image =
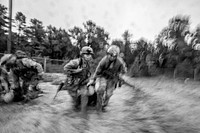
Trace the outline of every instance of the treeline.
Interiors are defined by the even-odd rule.
[[[12,36],[12,52],[16,50],[16,49],[20,49],[25,51],[31,55],[29,56],[47,56],[52,59],[63,59],[70,58],[68,59],[74,58],[78,55],[80,48],[85,45],[89,45],[93,48],[95,52],[101,51],[107,43],[108,38],[109,40],[109,35],[102,27],[98,26],[93,22],[89,20],[88,22],[83,23],[84,29],[75,26],[71,29],[67,30],[50,25],[45,27],[41,21],[35,18],[31,19],[29,23],[27,23],[25,15],[21,12],[17,12],[12,22],[13,29]],[[0,52],[5,52],[7,48],[8,28],[8,22],[9,18],[8,17],[7,8],[0,4],[0,48],[1,46]]]
[[[176,76],[180,71],[183,72],[188,71],[189,75],[197,74],[200,67],[200,52],[199,54],[200,46],[200,27],[198,24],[195,29],[191,31],[190,26],[190,16],[178,15],[169,19],[168,25],[162,29],[156,38],[150,42],[144,38],[142,38],[137,41],[132,42],[133,35],[127,30],[122,34],[122,38],[118,39],[112,40],[111,44],[118,45],[121,49],[121,55],[124,59],[130,71],[130,76],[139,76],[156,75],[160,73],[161,71],[169,69],[173,70]],[[13,27],[12,38],[12,51],[19,49],[23,50],[30,54],[30,56],[47,56],[52,59],[71,59],[77,57],[79,52],[80,48],[86,45],[90,45],[94,49],[97,62],[105,53],[105,46],[109,45],[108,42],[110,39],[109,34],[103,27],[99,26],[93,21],[89,20],[83,23],[83,28],[75,26],[71,29],[67,30],[50,25],[45,27],[41,21],[35,18],[30,19],[29,25],[26,20],[26,16],[21,12],[17,12],[12,22]],[[8,26],[8,15],[7,8],[3,5],[0,4],[0,51],[5,53],[7,48]],[[186,66],[187,70],[184,69]]]
[[[180,76],[187,77],[194,77],[195,79],[199,78],[200,62],[200,27],[198,24],[195,29],[191,30],[190,27],[190,16],[178,15],[171,18],[167,26],[162,29],[161,31],[152,43],[148,43],[143,38],[138,41],[133,43],[132,48],[132,54],[135,54],[135,58],[130,70],[131,76],[148,76],[157,75],[166,71],[166,69],[168,73],[169,71],[173,72],[174,77]]]

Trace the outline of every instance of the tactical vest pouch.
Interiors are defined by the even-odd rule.
[[[103,72],[103,76],[107,79],[112,79],[116,78],[116,75],[111,72],[108,70],[104,70]]]
[[[65,85],[68,86],[69,90],[74,90],[74,89],[76,90],[80,88],[82,86],[87,84],[89,80],[90,75],[91,75],[89,71],[90,70],[83,69],[83,71],[79,73],[68,74],[65,82]]]

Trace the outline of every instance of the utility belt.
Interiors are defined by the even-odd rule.
[[[84,79],[84,80],[81,78],[75,78],[71,76],[67,76],[65,83],[69,86],[78,85],[83,85],[87,84],[87,83],[89,80],[89,78]]]
[[[92,74],[88,71],[90,70],[83,70],[81,73],[77,74],[67,74],[67,77],[65,83],[66,86],[69,86],[69,88],[74,89],[72,88],[77,88],[77,86],[79,87],[85,85],[89,82],[89,79],[91,75]]]
[[[36,70],[32,69],[24,69],[16,67],[17,68],[13,68],[14,75],[15,73],[18,77],[19,76],[24,80],[30,80],[34,77],[37,77],[38,73]]]
[[[105,70],[102,75],[102,76],[108,80],[112,80],[110,81],[114,83],[113,84],[115,87],[116,88],[118,83],[119,83],[119,87],[122,87],[120,86],[124,83],[123,82],[120,78],[117,72],[112,72],[108,70]]]
[[[103,77],[107,79],[114,79],[118,78],[118,75],[113,72],[112,72],[108,70],[104,70],[102,74]]]

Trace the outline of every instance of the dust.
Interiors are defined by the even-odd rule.
[[[40,83],[40,86],[45,93],[43,96],[26,103],[0,104],[0,132],[3,133],[66,133],[108,133],[112,132],[119,133],[123,132],[126,133],[199,133],[200,117],[199,113],[200,109],[199,104],[199,98],[200,94],[198,89],[199,83],[188,80],[187,84],[182,81],[169,79],[164,77],[146,78],[132,78],[127,77],[127,79],[131,84],[135,85],[135,88],[124,85],[120,88],[117,88],[114,93],[105,112],[99,113],[94,109],[88,109],[85,118],[80,111],[74,111],[72,107],[71,97],[69,95],[67,91],[61,91],[54,101],[53,99],[58,85],[53,85],[54,79],[56,79],[56,82],[63,79],[63,75],[56,74],[55,78],[51,74],[51,82],[46,82]]]

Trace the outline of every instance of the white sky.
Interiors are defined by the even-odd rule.
[[[143,37],[149,40],[153,40],[157,34],[161,31],[161,29],[168,25],[168,20],[174,16],[178,14],[189,15],[191,16],[191,28],[193,28],[200,23],[200,0],[13,0],[13,17],[15,16],[16,12],[20,11],[27,17],[28,23],[30,18],[35,18],[43,22],[43,25],[46,26],[50,24],[58,28],[60,27],[67,30],[76,26],[83,27],[82,24],[88,20],[92,20],[94,22],[98,25],[104,28],[110,35],[111,39],[121,38],[121,36],[125,30],[129,30],[132,35],[133,33],[133,40]],[[8,7],[9,0],[0,0],[0,3]]]

